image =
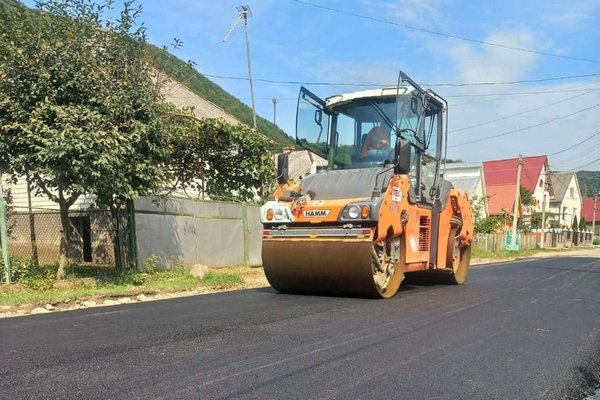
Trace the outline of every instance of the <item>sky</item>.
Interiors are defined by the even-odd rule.
[[[301,83],[321,98],[368,88],[372,85],[395,86],[400,69],[424,87],[432,89],[449,101],[448,157],[471,162],[547,154],[553,170],[600,170],[600,18],[600,0],[549,1],[543,0],[516,1],[416,0],[137,0],[143,8],[141,19],[147,27],[148,41],[156,45],[170,45],[175,37],[183,42],[182,48],[172,52],[181,59],[194,61],[198,71],[247,104],[251,105],[243,24],[236,27],[224,43],[224,37],[239,15],[235,7],[246,3],[253,10],[248,25],[257,114],[272,121],[275,116],[272,98],[276,98],[276,124],[294,137],[296,102]],[[447,86],[439,84],[480,84],[464,86]]]

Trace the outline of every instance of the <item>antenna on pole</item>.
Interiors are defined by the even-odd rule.
[[[250,50],[248,31],[248,26],[247,19],[252,16],[251,8],[247,5],[237,6],[236,8],[238,12],[238,16],[236,20],[226,34],[222,42],[226,41],[242,19],[244,20],[245,33],[246,47],[248,70],[249,79],[250,87],[250,92],[252,105],[253,117],[253,127],[255,131],[257,126],[256,120],[256,116],[254,95],[252,75],[251,65]]]

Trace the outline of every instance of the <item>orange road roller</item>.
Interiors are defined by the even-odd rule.
[[[332,96],[322,100],[302,86],[298,100],[296,122],[296,144],[326,160],[315,172],[304,176],[289,176],[289,153],[277,155],[277,187],[272,198],[261,207],[261,220],[263,227],[262,257],[265,274],[272,287],[281,293],[313,294],[389,298],[395,295],[405,277],[426,282],[464,283],[468,276],[473,235],[473,221],[470,201],[467,194],[456,189],[444,178],[447,132],[447,102],[434,91],[423,89],[404,73],[400,72],[397,87],[367,90]]]

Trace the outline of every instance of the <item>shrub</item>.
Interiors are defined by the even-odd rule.
[[[42,266],[37,266],[30,260],[23,259],[16,257],[10,257],[10,273],[11,281],[19,283],[34,290],[50,290],[54,285],[56,272],[58,268],[58,265],[54,264]],[[4,263],[0,260],[0,265],[3,270],[4,267]]]

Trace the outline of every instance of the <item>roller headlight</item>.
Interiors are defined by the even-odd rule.
[[[374,210],[374,204],[370,203],[355,203],[353,204],[348,204],[342,212],[340,217],[340,221],[359,221],[363,220],[368,221],[372,221],[374,217],[370,216]]]
[[[289,208],[286,204],[282,204],[275,201],[270,201],[261,207],[260,214],[262,223],[289,222],[293,222],[294,218]]]
[[[357,219],[360,215],[360,209],[357,205],[353,205],[348,208],[348,217],[352,219]]]

